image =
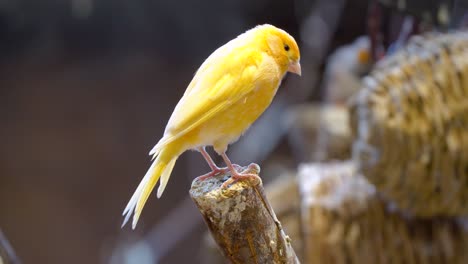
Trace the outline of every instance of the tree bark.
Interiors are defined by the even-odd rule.
[[[225,257],[232,263],[299,263],[291,244],[291,240],[285,233],[265,195],[262,183],[251,180],[241,180],[234,183],[225,189],[220,189],[223,182],[229,178],[229,174],[223,174],[201,181],[197,179],[193,181],[190,194],[200,211],[212,235]],[[258,174],[261,169],[255,165],[250,165],[244,172]]]

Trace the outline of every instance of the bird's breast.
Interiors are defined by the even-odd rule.
[[[266,109],[270,104],[275,95],[280,83],[280,78],[259,78],[255,84],[255,88],[238,101],[232,103],[230,107],[223,111],[218,113],[200,128],[199,135],[207,145],[211,145],[215,142],[223,141],[229,144],[237,140]]]

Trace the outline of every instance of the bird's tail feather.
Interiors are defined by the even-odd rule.
[[[149,196],[157,182],[161,177],[160,185],[158,191],[158,198],[161,196],[166,186],[173,168],[177,159],[177,156],[173,157],[168,163],[164,157],[167,155],[158,155],[138,186],[135,192],[131,198],[123,212],[123,214],[125,217],[122,227],[127,223],[133,213],[132,229],[134,229],[137,223],[142,211],[145,204]]]
[[[170,177],[172,171],[175,164],[177,160],[177,157],[175,157],[167,164],[161,175],[160,182],[157,193],[157,197],[160,198],[162,195],[165,189]]]

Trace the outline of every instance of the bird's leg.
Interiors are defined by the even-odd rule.
[[[212,171],[216,171],[220,169],[215,163],[207,152],[206,153],[205,147],[199,147],[198,149],[208,164]]]
[[[196,178],[196,180],[204,180],[206,179],[222,173],[225,173],[231,170],[227,167],[223,168],[219,168],[215,163],[207,152],[206,153],[205,147],[199,147],[197,150],[200,152],[210,167],[212,171],[208,173],[203,175]],[[237,165],[235,166],[239,167],[236,169],[238,169],[241,167]]]
[[[231,178],[224,182],[221,188],[226,188],[231,184],[237,181],[237,180],[249,178],[253,179],[256,181],[262,182],[259,176],[255,174],[238,172],[235,166],[239,166],[232,163],[225,153],[224,151],[221,155],[223,159],[231,173]],[[251,166],[255,166],[255,164],[250,164],[249,167]]]

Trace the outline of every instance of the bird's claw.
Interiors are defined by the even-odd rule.
[[[239,180],[243,180],[245,179],[249,180],[253,180],[258,184],[262,182],[260,177],[258,175],[250,173],[238,173],[233,175],[229,178],[229,179],[222,184],[221,188],[224,189],[228,188],[228,186],[238,181]]]
[[[221,168],[217,167],[210,172],[203,175],[199,176],[194,180],[198,181],[202,181],[215,176],[222,174],[227,173],[230,171],[229,168],[225,167]],[[242,168],[240,165],[234,164],[233,163],[233,167],[239,172]]]
[[[223,173],[229,172],[229,169],[226,167],[222,168],[217,168],[208,173],[205,174],[200,176],[195,179],[197,181],[202,181],[206,179],[210,178]]]

